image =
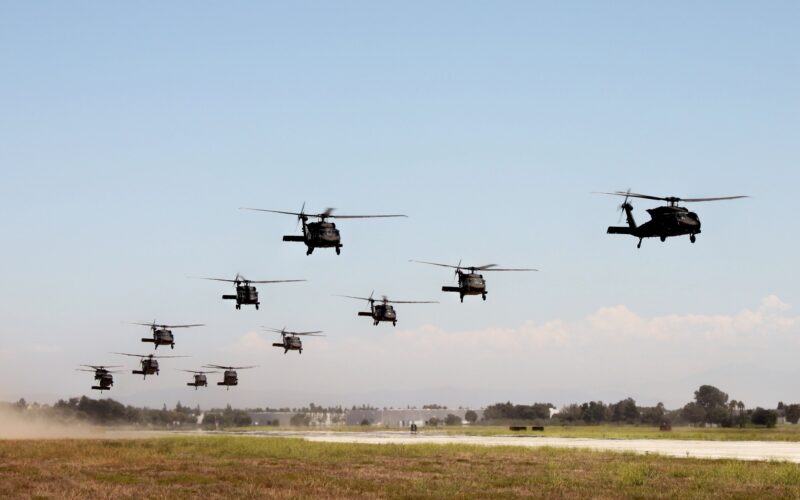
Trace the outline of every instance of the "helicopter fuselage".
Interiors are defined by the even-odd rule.
[[[226,386],[230,387],[231,386],[238,386],[238,373],[234,370],[225,370],[224,373],[222,382],[218,382],[217,385]]]
[[[299,337],[292,335],[284,335],[282,341],[280,342],[273,343],[273,346],[283,348],[285,354],[290,350],[297,350],[301,354],[303,349],[301,340]]]
[[[701,225],[698,215],[684,207],[672,205],[646,209],[652,220],[637,226],[634,220],[632,212],[633,207],[627,203],[622,206],[626,213],[628,225],[620,227],[614,226],[609,227],[607,233],[612,234],[630,234],[638,238],[640,247],[642,239],[647,238],[657,237],[664,241],[669,237],[689,235],[691,242],[695,243],[695,235],[701,234]]]
[[[460,270],[457,270],[459,283],[458,287],[446,286],[441,287],[443,292],[455,292],[460,294],[461,301],[463,302],[464,296],[471,295],[481,295],[485,301],[488,292],[486,288],[486,282],[482,275],[474,272],[467,273]]]
[[[342,246],[340,232],[336,227],[335,223],[329,222],[324,220],[316,222],[307,222],[303,220],[303,236],[287,235],[283,237],[283,241],[297,241],[305,243],[307,250],[307,255],[311,254],[315,248],[335,248],[338,255]]]
[[[172,331],[168,329],[153,329],[153,338],[141,338],[142,342],[154,343],[156,350],[159,345],[168,345],[172,348],[174,348],[174,337]]]
[[[141,370],[135,370],[131,372],[134,374],[142,374],[146,379],[146,375],[159,374],[159,365],[157,360],[152,358],[144,358],[140,360],[141,366]]]
[[[258,311],[260,303],[259,301],[258,292],[255,286],[247,284],[238,284],[236,287],[236,295],[223,295],[222,298],[228,300],[236,300],[236,310],[241,309],[241,305],[254,305]]]
[[[207,387],[207,378],[205,374],[195,374],[194,377],[194,382],[190,383],[187,383],[187,386],[192,386],[196,389],[199,387]]]
[[[102,392],[104,390],[110,390],[113,385],[113,375],[106,370],[97,370],[95,374],[95,380],[97,380],[100,385],[92,386],[92,390],[98,390]]]
[[[367,316],[372,317],[373,321],[376,326],[381,322],[390,322],[396,326],[397,318],[397,314],[393,306],[387,303],[372,303],[370,312],[359,312],[358,316]]]

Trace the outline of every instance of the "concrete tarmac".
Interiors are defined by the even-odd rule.
[[[773,460],[800,463],[800,442],[730,441],[704,441],[657,439],[650,440],[640,439],[600,439],[521,436],[476,436],[433,434],[422,434],[412,435],[407,432],[394,432],[390,431],[374,432],[275,431],[236,433],[269,437],[294,437],[316,442],[379,444],[460,444],[486,446],[509,446],[534,448],[547,447],[584,449],[600,451],[631,452],[641,454],[650,453],[682,458],[723,459],[766,461]]]

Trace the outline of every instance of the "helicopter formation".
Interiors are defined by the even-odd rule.
[[[668,238],[688,235],[692,243],[696,243],[696,235],[701,233],[700,219],[696,213],[678,205],[681,201],[689,203],[740,199],[749,197],[743,195],[719,197],[698,198],[660,197],[627,191],[596,193],[624,197],[620,210],[627,218],[627,226],[608,226],[607,234],[627,234],[638,238],[637,248],[641,248],[643,238],[659,237],[663,243]],[[298,226],[302,225],[302,235],[283,235],[284,242],[304,242],[308,256],[317,248],[334,248],[337,254],[341,255],[342,241],[340,231],[330,219],[398,218],[408,216],[401,214],[377,215],[334,215],[331,207],[318,214],[305,213],[305,202],[299,212],[294,212],[253,208],[241,208],[247,210],[296,216]],[[488,292],[483,272],[536,272],[534,268],[503,268],[494,263],[478,266],[454,265],[427,261],[409,260],[411,262],[452,269],[457,280],[457,286],[443,285],[441,292],[458,293],[462,304],[465,296],[481,296],[485,302]],[[260,305],[258,292],[254,284],[267,284],[304,282],[304,279],[279,280],[250,280],[237,273],[233,279],[206,277],[193,278],[232,283],[237,294],[222,294],[222,300],[234,300],[236,310],[240,310],[242,305],[253,305],[257,311]],[[390,300],[386,294],[376,300],[373,292],[367,297],[344,295],[338,297],[367,301],[370,311],[358,311],[357,316],[370,317],[376,327],[382,322],[397,324],[398,316],[394,304],[435,304],[439,301]],[[258,366],[228,366],[208,363],[199,370],[179,370],[193,375],[193,381],[186,384],[196,389],[209,386],[206,375],[223,372],[223,380],[216,385],[229,389],[238,385],[238,370],[254,369]],[[136,322],[132,324],[150,327],[152,338],[141,338],[142,342],[154,344],[154,349],[168,345],[174,350],[176,340],[171,329],[201,327],[205,324],[185,324],[175,325],[161,324],[153,322]],[[271,345],[283,349],[285,354],[292,350],[302,354],[303,348],[302,337],[324,336],[322,330],[308,331],[292,331],[282,328],[261,327],[267,331],[281,335],[281,340]],[[159,359],[189,357],[148,354],[117,353],[113,354],[139,358],[140,369],[132,370],[132,374],[142,375],[143,379],[160,373]],[[113,369],[122,366],[80,365],[79,371],[93,372],[96,383],[91,389],[100,391],[111,390],[114,384],[113,374],[122,372]],[[667,205],[649,209],[650,220],[640,225],[635,222],[630,198],[664,201]],[[318,220],[309,222],[310,217]]]

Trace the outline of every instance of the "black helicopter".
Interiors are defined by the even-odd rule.
[[[144,379],[148,375],[159,375],[160,370],[159,369],[158,359],[171,358],[178,358],[189,357],[187,356],[158,356],[153,354],[143,355],[124,353],[118,353],[112,353],[122,355],[140,358],[141,370],[133,370],[131,374],[142,374]]]
[[[120,368],[121,366],[117,365],[113,366],[81,365],[79,365],[87,368],[79,368],[77,371],[94,372],[94,379],[100,384],[90,387],[94,390],[98,390],[102,392],[104,390],[111,390],[113,383],[113,373],[121,373],[118,371],[109,370],[112,368]]]
[[[688,235],[691,242],[695,243],[697,234],[701,233],[701,225],[698,215],[684,207],[677,206],[681,202],[699,202],[740,199],[749,197],[744,195],[723,197],[695,198],[661,197],[635,193],[618,191],[609,193],[597,193],[626,197],[620,208],[626,215],[628,226],[610,226],[607,230],[607,234],[629,234],[639,238],[637,248],[641,248],[643,238],[659,237],[663,243],[668,237]],[[627,200],[632,197],[653,200],[666,201],[668,205],[646,210],[650,214],[651,220],[637,226],[632,213],[633,207]]]
[[[307,280],[248,280],[238,272],[233,280],[227,279],[204,277],[196,278],[202,279],[234,283],[236,290],[236,295],[222,295],[222,299],[227,300],[236,300],[236,310],[240,310],[242,305],[254,305],[257,311],[260,304],[256,287],[251,285],[254,283],[259,284],[281,283],[292,282],[303,282]]]
[[[335,208],[327,208],[324,212],[317,214],[308,214],[304,213],[305,202],[299,213],[284,211],[250,208],[242,208],[248,210],[284,214],[297,216],[298,223],[302,222],[303,235],[283,235],[283,241],[303,242],[307,247],[307,255],[312,255],[314,248],[335,248],[337,255],[341,253],[342,246],[340,233],[335,224],[326,220],[330,218],[348,219],[408,217],[402,214],[394,215],[331,215]],[[307,222],[309,217],[318,218],[318,222]]]
[[[485,302],[487,294],[486,282],[482,274],[477,274],[476,271],[501,271],[505,272],[516,271],[538,271],[537,269],[521,268],[498,268],[496,264],[490,264],[482,266],[462,266],[460,260],[457,266],[424,261],[411,260],[410,262],[414,262],[455,269],[455,273],[458,277],[458,286],[442,286],[442,291],[447,292],[455,292],[460,294],[460,299],[463,304],[465,295],[481,295]]]
[[[206,325],[201,324],[173,325],[156,324],[155,319],[152,323],[136,322],[130,324],[146,326],[150,327],[152,332],[153,338],[141,338],[142,342],[154,343],[154,347],[156,350],[159,345],[168,345],[174,350],[174,337],[171,329],[176,328],[186,328],[204,326]]]
[[[281,329],[277,329],[268,327],[262,327],[269,331],[279,333],[282,337],[281,342],[271,344],[275,347],[284,348],[284,355],[290,350],[297,350],[301,355],[303,350],[302,342],[300,336],[325,336],[322,331],[294,332],[285,330],[285,327]]]
[[[187,383],[187,386],[193,386],[196,391],[198,387],[207,387],[207,379],[206,375],[213,373],[220,373],[217,371],[201,371],[183,370],[179,370],[181,371],[190,373],[194,374],[194,382]]]
[[[339,295],[342,297],[368,301],[371,309],[369,312],[358,312],[358,316],[372,317],[375,327],[381,322],[391,322],[395,327],[397,323],[397,314],[394,308],[391,304],[425,304],[438,303],[438,301],[405,301],[389,300],[385,294],[380,301],[373,298],[374,291],[368,298],[343,295]]]
[[[230,386],[238,386],[238,375],[236,370],[240,370],[254,368],[258,365],[239,367],[235,367],[215,365],[206,365],[202,368],[210,368],[224,370],[223,381],[216,384],[225,386],[228,391]]]

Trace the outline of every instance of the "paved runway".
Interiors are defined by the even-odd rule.
[[[299,437],[310,441],[373,444],[413,444],[417,443],[448,444],[462,444],[486,446],[551,447],[586,449],[601,451],[631,452],[644,454],[651,453],[677,457],[686,457],[712,459],[764,460],[776,460],[800,463],[800,442],[728,441],[699,441],[656,439],[652,440],[636,439],[627,440],[543,437],[529,436],[474,436],[423,434],[414,435],[404,432],[332,432],[314,431],[304,432],[282,431],[244,433],[246,434],[273,437]]]

